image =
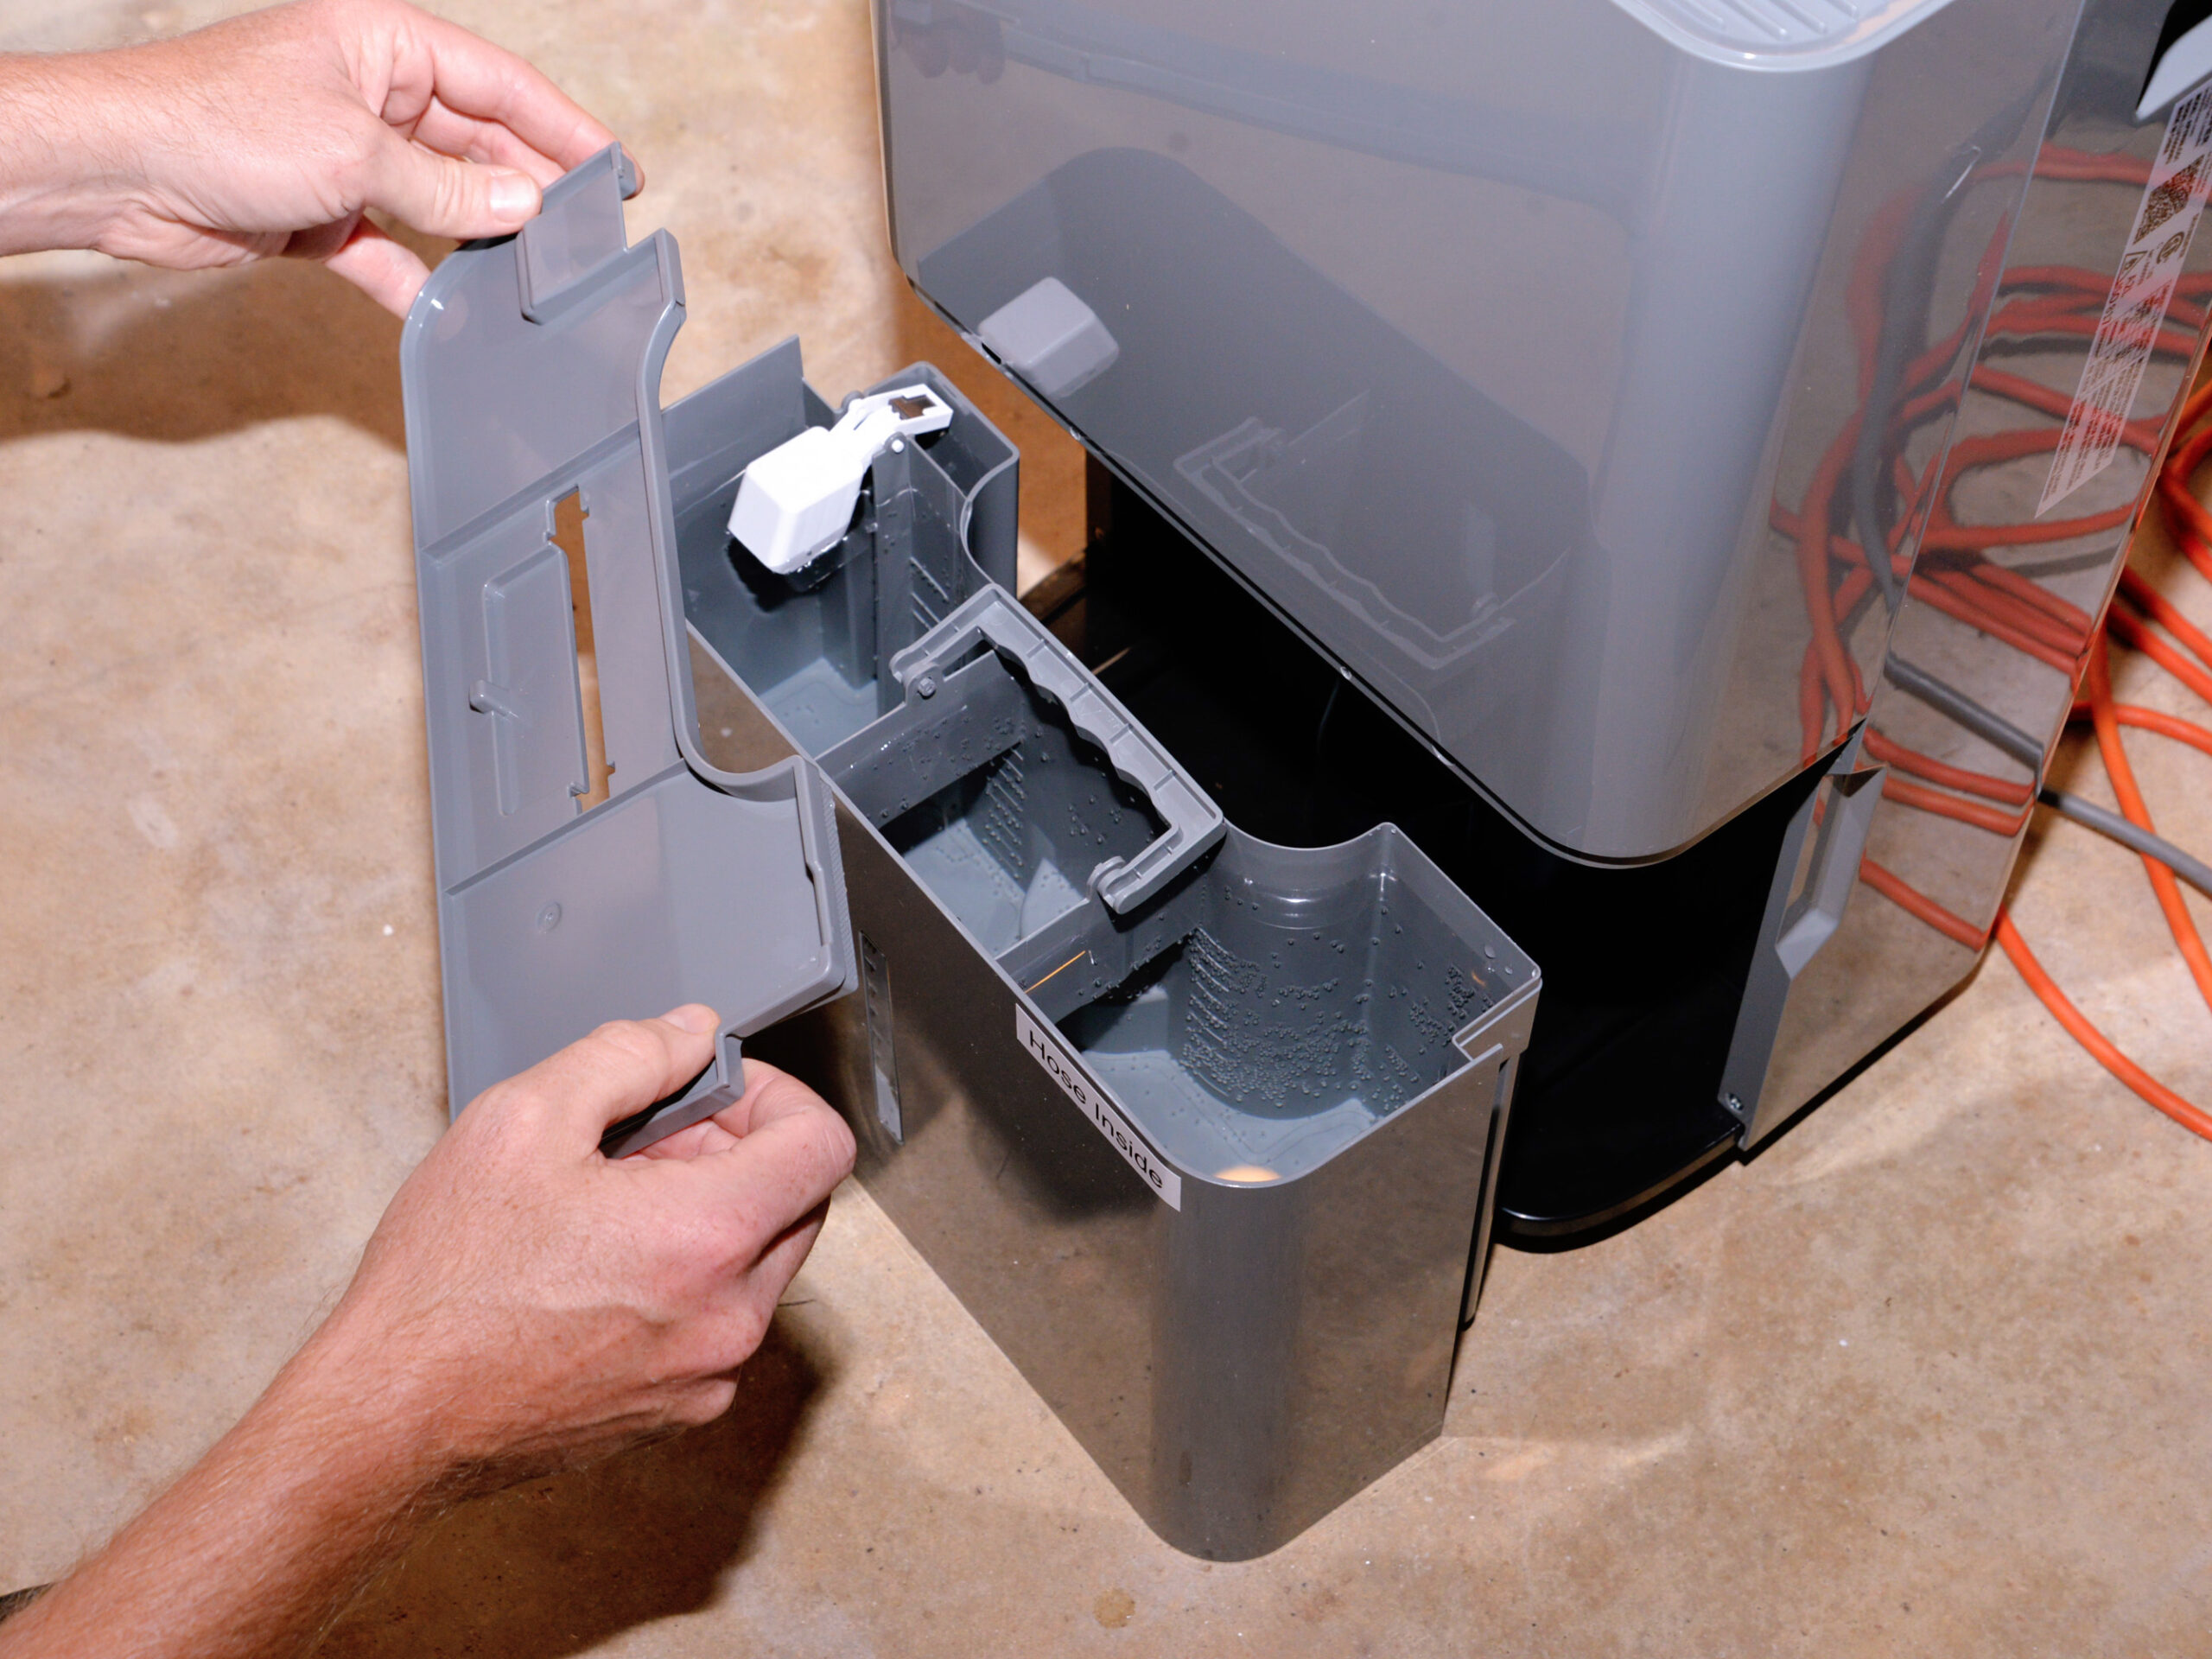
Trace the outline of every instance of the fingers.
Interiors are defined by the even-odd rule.
[[[734,1403],[737,1385],[734,1378],[724,1376],[707,1378],[684,1388],[671,1399],[668,1414],[677,1425],[698,1428],[720,1418]]]
[[[625,1160],[608,1169],[626,1171],[649,1184],[654,1213],[686,1233],[694,1261],[715,1272],[739,1274],[749,1282],[762,1261],[820,1207],[852,1168],[855,1141],[842,1119],[819,1098],[794,1084],[803,1104],[754,1128],[750,1134],[720,1150],[668,1160]],[[813,1236],[806,1230],[790,1255],[789,1268],[795,1271]]]
[[[656,1141],[627,1156],[639,1160],[690,1160],[705,1154],[721,1150],[734,1143],[737,1138],[709,1117]]]
[[[413,251],[390,238],[365,217],[356,221],[349,234],[335,250],[328,252],[301,247],[297,237],[288,251],[321,258],[328,269],[358,286],[379,305],[400,316],[405,316],[429,274],[428,267]]]
[[[609,1022],[499,1087],[536,1102],[561,1124],[564,1137],[594,1149],[607,1127],[672,1094],[698,1075],[712,1059],[717,1019],[713,1010],[693,1003],[656,1020]]]
[[[710,1117],[643,1148],[633,1157],[689,1160],[728,1148],[756,1126],[788,1113],[824,1104],[811,1089],[778,1068],[750,1057],[745,1060],[746,1090],[741,1099]]]
[[[782,1233],[761,1255],[752,1272],[753,1288],[772,1306],[779,1301],[818,1237],[826,1219],[828,1205],[825,1199]]]
[[[745,1061],[745,1092],[740,1101],[715,1114],[709,1121],[739,1139],[771,1119],[812,1106],[827,1105],[811,1088],[777,1067],[749,1057]]]
[[[481,164],[502,166],[527,173],[543,188],[556,181],[567,169],[496,122],[461,114],[435,99],[413,126],[414,140],[435,151]]]
[[[408,34],[427,58],[435,101],[456,115],[495,124],[566,172],[614,142],[614,135],[559,90],[551,80],[521,59],[446,21],[418,13],[409,20]]]
[[[538,183],[528,173],[508,167],[481,165],[437,154],[388,130],[378,143],[367,172],[365,205],[389,212],[420,232],[459,240],[504,235],[516,231],[538,211],[542,198]]]
[[[734,1254],[750,1260],[822,1203],[853,1168],[855,1142],[842,1118],[813,1092],[778,1072],[782,1084],[774,1115],[757,1117],[743,1137],[722,1150],[704,1154],[679,1166],[690,1173],[701,1201],[724,1213],[735,1231],[731,1239]]]
[[[755,1255],[724,1267],[709,1311],[702,1313],[669,1351],[670,1363],[679,1372],[699,1377],[732,1375],[753,1357],[770,1332],[779,1306],[822,1230],[827,1214],[827,1202],[815,1206],[772,1239]]]

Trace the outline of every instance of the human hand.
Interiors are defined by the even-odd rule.
[[[78,1655],[192,1655],[226,1659],[302,1651],[441,1503],[720,1414],[734,1397],[734,1372],[760,1343],[779,1299],[817,1234],[829,1193],[852,1166],[855,1142],[842,1120],[810,1090],[773,1068],[747,1061],[747,1091],[736,1105],[634,1157],[610,1163],[597,1150],[606,1128],[681,1087],[712,1057],[715,1015],[690,1005],[658,1020],[611,1024],[474,1101],[394,1197],[338,1307],[236,1427],[101,1550],[0,1631],[6,1659],[70,1659]]]
[[[608,1162],[597,1150],[604,1129],[689,1082],[712,1058],[715,1015],[695,1004],[654,1020],[613,1023],[474,1100],[393,1198],[344,1298],[297,1363],[395,1414],[394,1434],[444,1483],[493,1485],[720,1415],[734,1397],[734,1373],[763,1338],[777,1302],[819,1231],[829,1193],[853,1166],[855,1143],[842,1120],[805,1085],[760,1061],[746,1061],[747,1090],[740,1103],[631,1158]]]
[[[232,266],[279,255],[316,258],[403,315],[428,275],[423,262],[364,216],[375,207],[429,235],[466,238],[512,233],[539,210],[542,188],[613,141],[613,135],[522,60],[399,0],[302,0],[160,42],[99,54],[0,59],[0,102],[10,113],[0,136],[0,253],[79,246],[176,269]]]

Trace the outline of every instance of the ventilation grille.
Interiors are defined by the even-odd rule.
[[[1940,8],[1944,0],[1618,0],[1628,11],[1642,13],[1663,29],[1687,34],[1700,42],[1732,53],[1803,53],[1865,41],[1878,33],[1888,33]]]

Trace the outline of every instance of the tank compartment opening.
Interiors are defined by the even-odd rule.
[[[1452,1037],[1529,976],[1514,951],[1503,957],[1483,948],[1495,931],[1396,830],[1386,825],[1338,848],[1280,849],[1233,830],[1200,879],[1207,884],[1203,920],[1184,941],[1119,988],[1061,1021],[1088,1063],[1166,1153],[1185,1167],[1239,1181],[1294,1178],[1313,1169],[1467,1063]]]

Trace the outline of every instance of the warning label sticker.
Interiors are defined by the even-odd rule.
[[[1015,1020],[1017,1039],[1122,1158],[1170,1207],[1180,1211],[1180,1175],[1166,1166],[1089,1080],[1057,1039],[1046,1035],[1017,1003]]]
[[[2212,182],[2212,84],[2176,105],[2145,188],[2133,232],[2107,297],[2037,512],[2038,518],[2111,464],[2182,270],[2183,262]]]

